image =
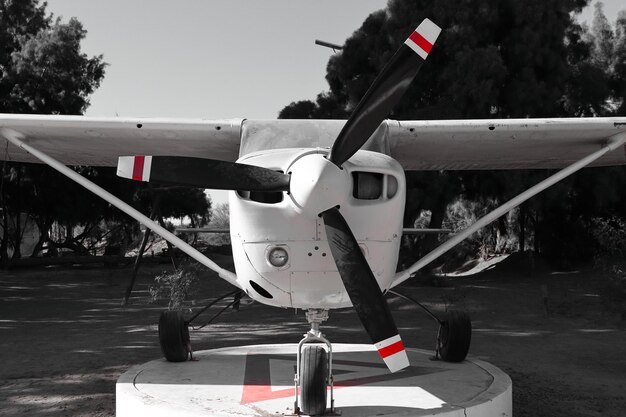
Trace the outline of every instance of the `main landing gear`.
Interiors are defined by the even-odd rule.
[[[216,299],[209,304],[194,315],[189,320],[185,320],[183,313],[178,310],[170,310],[162,312],[159,319],[159,341],[162,352],[166,360],[170,362],[182,362],[188,359],[194,360],[193,353],[190,340],[189,329],[190,324],[201,314],[216,303],[230,296],[234,296],[232,301],[224,307],[205,324],[197,329],[199,329],[209,324],[229,308],[238,310],[243,294],[240,290],[235,290]]]
[[[181,311],[169,310],[161,313],[159,321],[159,340],[162,353],[169,362],[180,362],[185,361],[192,355],[188,325],[185,320]]]
[[[333,382],[332,367],[332,344],[324,337],[319,328],[321,323],[328,319],[328,310],[316,309],[309,309],[305,315],[312,328],[304,336],[298,346],[296,372],[294,380],[295,397],[294,410],[295,414],[320,415],[326,413],[327,399],[327,394],[330,390],[330,413],[334,412]]]
[[[445,313],[443,320],[441,320],[437,337],[436,357],[440,356],[444,361],[451,362],[462,362],[466,357],[468,353],[471,340],[471,322],[469,317],[465,311],[450,310]]]
[[[437,322],[439,326],[435,351],[435,359],[441,358],[443,360],[449,362],[462,362],[466,357],[469,350],[471,339],[471,321],[467,313],[463,311],[451,310],[447,311],[441,319],[438,317],[422,304],[411,297],[390,289],[389,293],[397,296],[413,303],[419,306]]]

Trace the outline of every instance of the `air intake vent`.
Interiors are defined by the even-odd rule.
[[[273,297],[270,293],[254,281],[250,280],[249,282],[251,287],[260,295],[265,298],[270,299],[274,298]]]

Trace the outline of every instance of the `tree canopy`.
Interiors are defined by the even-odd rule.
[[[46,4],[39,5],[37,1],[15,1],[1,0],[0,5],[0,41],[4,47],[0,55],[0,67],[2,74],[0,81],[0,112],[51,114],[82,114],[89,104],[88,98],[99,86],[104,76],[105,65],[102,55],[89,58],[86,54],[81,52],[80,45],[87,33],[78,20],[73,17],[67,24],[46,13]]]

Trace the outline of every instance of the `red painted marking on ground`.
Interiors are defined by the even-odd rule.
[[[241,403],[246,404],[270,400],[293,397],[295,392],[293,387],[274,390],[272,388],[270,376],[270,358],[277,359],[282,359],[279,355],[275,356],[258,354],[248,354],[246,358],[246,363],[242,396]],[[366,385],[379,382],[398,379],[415,376],[415,374],[406,372],[402,373],[390,374],[385,366],[381,364],[380,367],[375,364],[371,364],[372,368],[380,370],[380,374],[340,381],[335,380],[334,387],[337,389]],[[338,360],[334,363],[337,365],[365,366],[361,362]]]
[[[294,397],[294,388],[276,390],[272,390],[272,385],[244,385],[243,388],[241,403],[244,404],[254,403],[263,401]],[[386,369],[385,374],[341,381],[337,381],[333,384],[335,390],[344,388],[361,386],[384,381],[387,380]],[[330,390],[330,386],[328,386],[326,390]],[[300,390],[298,387],[298,395],[300,394]]]
[[[401,340],[397,342],[390,345],[386,347],[380,348],[378,351],[382,358],[385,358],[399,352],[404,350],[405,349],[403,344]]]
[[[292,387],[287,389],[273,390],[271,385],[244,385],[241,402],[243,404],[253,403],[270,400],[293,397],[294,395],[294,388]],[[342,381],[338,381],[334,383],[334,389],[338,389],[365,385],[385,381],[386,374]],[[328,386],[326,390],[330,390],[330,386]],[[298,387],[298,395],[300,394],[300,390]]]
[[[431,50],[433,45],[420,34],[419,33],[415,31],[408,38],[412,41],[423,50],[428,54]]]
[[[143,177],[143,170],[145,157],[143,156],[135,156],[134,158],[134,162],[132,178],[133,180],[137,180],[141,181]]]
[[[254,403],[269,400],[292,397],[294,396],[294,389],[292,388],[273,391],[271,385],[244,385],[242,396],[241,403],[245,404],[250,403]]]

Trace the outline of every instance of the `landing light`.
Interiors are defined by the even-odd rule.
[[[268,261],[271,265],[275,267],[280,268],[286,265],[288,261],[288,254],[285,248],[281,247],[273,247],[268,253]]]

